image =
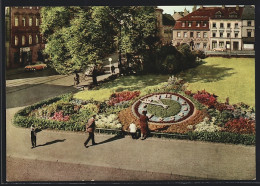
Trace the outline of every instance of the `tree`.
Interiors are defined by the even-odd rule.
[[[47,42],[45,53],[49,55],[51,59],[51,64],[59,74],[69,74],[81,71],[92,64],[96,65],[100,63],[103,58],[114,51],[117,47],[125,53],[140,53],[147,48],[152,48],[152,46],[156,40],[156,24],[155,15],[153,7],[114,7],[101,6],[97,7],[45,7],[41,9],[42,20],[41,31]]]

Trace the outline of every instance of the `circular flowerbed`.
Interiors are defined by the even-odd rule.
[[[135,116],[139,118],[143,111],[147,111],[147,116],[150,117],[150,121],[154,123],[163,124],[175,124],[179,122],[184,120],[192,115],[194,111],[194,106],[192,102],[188,99],[187,98],[176,93],[153,93],[155,94],[150,94],[140,98],[139,100],[134,103],[132,107],[132,111]]]

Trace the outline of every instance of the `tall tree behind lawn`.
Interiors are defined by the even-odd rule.
[[[153,7],[104,7],[101,6],[97,7],[45,7],[41,9],[42,20],[41,31],[47,42],[45,52],[50,56],[52,66],[61,74],[71,74],[71,73],[83,70],[87,65],[100,63],[102,58],[113,52],[120,47],[124,53],[140,53],[147,48],[152,48],[156,40],[156,19]]]

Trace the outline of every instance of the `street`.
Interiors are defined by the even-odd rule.
[[[73,86],[73,75],[69,76],[55,74],[47,76],[22,78],[17,79],[11,78],[6,81],[6,131],[7,181],[64,181],[68,180],[79,181],[89,181],[93,180],[98,181],[125,180],[123,181],[144,180],[206,180],[210,179],[219,180],[252,180],[256,177],[255,172],[255,146],[249,146],[212,143],[181,140],[150,138],[143,141],[139,140],[133,140],[128,136],[121,138],[116,138],[112,135],[96,134],[96,139],[97,145],[86,149],[83,144],[87,137],[85,133],[81,132],[73,132],[49,130],[44,130],[37,135],[37,143],[38,147],[31,149],[30,138],[30,129],[21,128],[17,127],[12,124],[12,119],[15,113],[24,107],[42,100],[48,98],[69,92],[75,92],[80,91]],[[97,77],[99,81],[109,76],[109,74]],[[87,83],[91,80],[81,83]]]

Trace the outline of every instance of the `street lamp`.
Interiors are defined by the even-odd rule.
[[[112,58],[109,58],[110,66],[110,73],[112,74],[111,66]]]

